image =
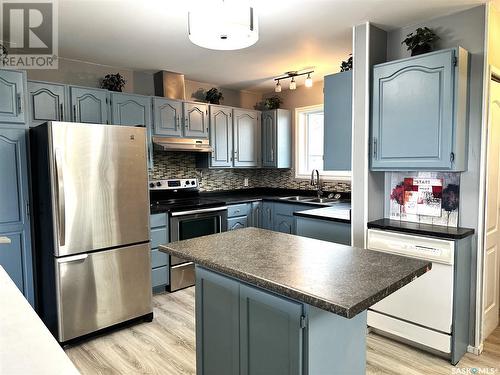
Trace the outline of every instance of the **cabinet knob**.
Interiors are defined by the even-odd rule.
[[[2,236],[4,237],[0,237],[0,244],[11,244],[11,239],[8,237]]]

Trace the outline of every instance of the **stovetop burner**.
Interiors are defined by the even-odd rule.
[[[198,183],[197,179],[191,178],[189,179],[155,180],[150,182],[150,204],[151,212],[174,212],[204,208],[210,208],[224,205],[224,202],[214,199],[200,197],[198,187]]]

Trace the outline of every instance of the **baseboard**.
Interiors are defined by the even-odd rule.
[[[482,342],[478,347],[470,345],[467,348],[467,352],[471,353],[478,356],[482,353],[484,347]]]

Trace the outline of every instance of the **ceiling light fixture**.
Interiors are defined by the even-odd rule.
[[[310,73],[308,73],[308,75],[305,81],[305,86],[309,88],[312,87],[313,83],[312,79],[310,75]]]
[[[276,86],[275,87],[275,92],[278,93],[282,91],[281,85],[278,79]]]
[[[297,84],[295,78],[296,77],[300,76],[307,75],[307,77],[305,81],[305,86],[308,88],[312,87],[313,83],[311,76],[312,73],[314,73],[314,70],[307,70],[305,71],[290,71],[278,77],[274,78],[274,80],[278,82],[277,83],[275,88],[275,92],[281,92],[281,87],[280,80],[291,78],[290,85],[289,83],[289,88],[290,90],[294,90],[297,88]]]
[[[202,47],[215,50],[235,50],[248,47],[256,43],[259,39],[258,24],[257,16],[254,8],[249,5],[244,5],[241,0],[217,0],[215,5],[213,1],[204,1],[204,5],[197,4],[196,8],[188,12],[188,29],[189,39],[195,44]]]

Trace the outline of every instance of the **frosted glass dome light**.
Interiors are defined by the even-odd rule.
[[[201,5],[188,12],[188,31],[191,42],[202,47],[215,50],[235,50],[248,47],[256,43],[259,38],[257,17],[254,8],[249,5],[244,1],[232,0],[220,0],[216,1],[207,1],[205,5]]]

